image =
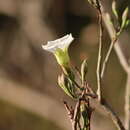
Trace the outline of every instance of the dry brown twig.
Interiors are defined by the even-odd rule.
[[[80,106],[81,102],[80,98],[76,104],[75,108],[73,109],[72,107],[70,108],[67,103],[68,102],[64,101],[64,105],[67,111],[69,119],[70,119],[72,126],[72,130],[77,130],[77,124],[81,130],[81,126],[80,123],[78,119],[78,115],[80,112]]]
[[[130,80],[130,67],[127,62],[122,52],[118,42],[118,36],[116,35],[116,31],[114,27],[107,21],[109,21],[108,16],[110,17],[110,15],[105,13],[103,7],[100,0],[95,0],[95,2],[92,1],[94,0],[89,0],[90,4],[91,4],[97,9],[99,21],[99,48],[97,66],[97,85],[98,89],[97,90],[97,94],[95,94],[91,88],[86,84],[81,85],[84,89],[86,91],[83,91],[82,96],[78,99],[74,109],[70,108],[69,107],[66,102],[64,102],[65,106],[72,124],[72,128],[73,130],[77,130],[78,128],[81,130],[82,128],[80,122],[80,111],[81,102],[87,99],[89,105],[89,98],[96,99],[96,101],[100,103],[101,106],[105,109],[106,113],[110,114],[111,117],[113,121],[119,130],[129,130],[129,123],[130,117],[129,106],[130,98],[129,100],[130,92],[130,86],[129,88]],[[107,66],[107,64],[110,58],[110,55],[112,51],[113,47],[114,47],[118,56],[120,62],[123,68],[127,74],[128,78],[127,79],[126,89],[125,98],[125,128],[124,126],[118,115],[112,109],[106,100],[102,96],[102,80],[104,76],[105,71]],[[102,62],[102,54],[103,28],[103,20],[105,24],[111,38],[111,43],[108,50],[104,60],[103,62],[103,66],[100,65],[102,65],[101,60]],[[89,108],[92,113],[91,109],[92,110],[90,106],[88,106],[88,110]],[[86,127],[90,130],[90,125],[89,123],[89,127]],[[80,76],[79,70],[78,72],[79,76]],[[78,86],[78,87],[82,88],[79,86]],[[90,115],[91,117],[91,112]],[[90,119],[89,120],[90,122]]]
[[[96,70],[97,76],[97,85],[98,89],[97,90],[98,99],[101,103],[102,95],[102,89],[101,86],[102,88],[101,81],[102,83],[101,78],[101,73],[100,75],[101,71],[101,67],[102,53],[102,46],[103,42],[102,44],[103,38],[103,29],[102,14],[100,4],[98,0],[96,0],[96,3],[98,15],[99,21],[98,19],[99,25],[99,48],[98,55],[97,68],[97,72]]]
[[[114,48],[120,63],[125,72],[126,72],[127,76],[126,86],[125,97],[125,108],[124,106],[125,114],[125,129],[128,130],[130,129],[130,109],[129,111],[130,103],[130,67],[120,47],[120,41],[118,40],[116,40],[114,46]],[[113,39],[113,35],[114,36],[116,31],[112,24],[109,23],[110,15],[109,13],[105,11],[104,7],[101,3],[101,7],[103,16],[103,20],[105,24],[107,30],[111,39]]]
[[[86,127],[87,127],[88,130],[90,130],[90,122],[93,109],[90,107],[89,102],[89,97],[95,98],[95,96],[93,92],[92,91],[90,92],[88,87],[90,86],[87,86],[87,82],[84,86],[84,91],[82,93],[80,98],[78,99],[77,100],[75,107],[76,108],[69,107],[66,101],[63,102],[68,114],[68,116],[71,122],[72,126],[72,130],[78,130],[78,128],[81,130],[83,129],[82,123],[80,122],[81,114],[81,106],[82,104],[86,104],[88,105],[87,110],[88,116],[87,118],[89,123],[88,123]]]
[[[116,42],[118,38],[115,36],[114,36],[112,40],[108,50],[104,61],[103,64],[101,72],[101,78],[105,77],[104,76],[105,71],[107,66],[108,60],[109,62],[110,55],[113,49],[114,45]]]
[[[113,121],[116,125],[119,130],[125,130],[125,129],[119,117],[118,116],[111,107],[105,99],[105,98],[102,97],[102,99],[100,103],[98,99],[98,94],[97,96],[93,90],[92,90],[90,86],[88,86],[91,92],[91,95],[94,95],[90,97],[95,100],[97,101],[95,102],[98,102],[101,106],[106,112],[106,113],[110,115]]]
[[[111,116],[113,120],[118,128],[118,129],[122,130],[126,130],[125,129],[120,119],[116,114],[111,108],[108,104],[102,97],[102,78],[103,78],[107,63],[109,59],[110,55],[112,51],[112,49],[117,40],[117,37],[115,35],[116,34],[114,31],[113,35],[114,34],[114,39],[112,34],[112,41],[111,43],[108,51],[104,61],[103,60],[103,65],[102,69],[101,66],[102,50],[102,45],[103,31],[103,27],[102,23],[103,25],[102,21],[104,17],[104,15],[102,11],[102,6],[101,1],[97,0],[96,1],[96,9],[98,10],[99,22],[99,30],[100,30],[99,34],[100,32],[99,37],[99,50],[98,54],[97,69],[97,84],[98,88],[97,91],[98,101],[100,102],[101,106],[103,106],[105,108],[106,112],[108,112]],[[126,93],[127,100],[128,100],[128,99],[129,97],[128,93],[127,95]],[[126,110],[127,109],[128,109],[128,101],[127,102],[126,104],[127,104]],[[108,20],[103,20],[106,21]],[[128,112],[127,110],[127,112],[128,115]],[[92,2],[91,4],[93,4]],[[126,116],[129,117],[127,116],[129,115]]]

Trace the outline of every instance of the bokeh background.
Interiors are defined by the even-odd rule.
[[[98,23],[96,12],[87,2],[87,0],[0,0],[0,130],[48,130],[52,129],[55,130],[63,130],[72,129],[64,107],[62,101],[67,100],[70,104],[74,104],[62,91],[57,84],[57,77],[61,72],[61,70],[52,54],[49,53],[42,50],[41,45],[46,44],[48,40],[53,40],[63,36],[71,32],[75,39],[69,49],[72,65],[79,67],[84,58],[88,58],[88,72],[87,79],[95,91],[96,89],[96,66],[98,50]],[[116,53],[113,50],[104,79],[104,90],[103,88],[104,95],[108,101],[123,120],[124,118],[124,109],[123,111],[126,75],[119,63]],[[97,130],[114,130],[116,129],[110,119],[102,110],[102,109],[95,104],[95,111],[92,117],[92,129]],[[130,25],[120,37],[121,45],[120,45],[128,62],[130,62]],[[110,40],[106,30],[104,30],[103,54],[106,53],[110,43]],[[125,7],[130,4],[130,0],[117,0],[119,12],[121,14]],[[111,13],[111,0],[102,0],[106,9]]]

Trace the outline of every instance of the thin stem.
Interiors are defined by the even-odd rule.
[[[81,89],[81,88],[79,84],[74,80],[71,80],[76,86],[80,91]]]
[[[89,117],[88,122],[88,130],[92,129],[91,128],[91,123],[90,125],[91,121],[90,123],[91,118],[91,114],[89,114],[89,115],[88,119]],[[91,107],[90,106],[90,99],[88,97],[88,113],[92,112],[92,109],[90,112]]]
[[[102,13],[102,17],[105,24],[107,30],[112,41],[114,35],[116,34],[116,31],[112,23],[111,25],[109,22],[111,18],[110,17],[109,13],[107,12],[105,12],[103,5],[101,5]],[[127,73],[129,66],[121,49],[120,45],[120,41],[119,40],[115,42],[117,43],[114,44],[114,49],[117,55],[119,61],[122,67],[126,73]]]
[[[118,41],[120,40],[116,41],[116,43],[114,47],[116,53],[118,57],[120,63],[122,67],[127,74],[127,82],[126,86],[125,99],[125,124],[126,130],[129,130],[130,126],[130,122],[129,124],[130,119],[130,115],[127,113],[130,113],[129,110],[128,106],[130,102],[130,84],[129,86],[130,75],[129,71],[130,69],[129,64],[128,64],[126,59],[122,51],[120,45],[119,47],[120,41]],[[111,39],[112,39],[112,38],[116,31],[112,24],[111,24],[108,22],[110,18],[110,14],[107,12],[105,12],[103,5],[101,5],[103,14],[103,20],[106,26],[106,30],[107,29]]]
[[[98,9],[99,23],[99,32],[100,30],[99,34],[100,32],[99,37],[99,48],[98,55],[97,68],[97,72],[96,70],[97,74],[97,87],[98,85],[97,93],[99,101],[101,101],[102,92],[101,87],[101,65],[102,51],[102,46],[103,32],[102,17],[102,13],[100,9],[100,5]]]
[[[82,130],[80,122],[78,120],[78,125],[80,130]]]
[[[107,113],[111,115],[113,121],[119,130],[125,130],[125,129],[120,119],[117,114],[113,111],[109,104],[107,103],[105,99],[102,99],[102,104],[101,104],[104,109],[105,109]]]
[[[120,41],[118,40],[114,46],[115,51],[118,57],[120,63],[122,67],[127,74],[127,81],[126,85],[125,100],[125,126],[126,130],[129,130],[130,126],[130,122],[129,124],[130,118],[130,114],[127,113],[130,113],[130,111],[128,107],[129,104],[130,106],[130,85],[129,85],[130,83],[128,82],[130,79],[130,71],[129,73],[130,69],[129,64],[128,64],[126,59],[121,49],[120,45]],[[106,26],[106,30],[107,29],[111,39],[112,39],[112,38],[116,31],[115,30],[113,26],[113,25],[108,22],[110,18],[110,14],[107,12],[105,12],[103,5],[101,5],[102,7],[103,16],[103,20]]]
[[[81,102],[80,99],[79,99],[75,107],[73,120],[72,124],[72,128],[73,130],[77,130],[78,120],[78,115],[80,112],[80,106]]]
[[[105,77],[104,76],[105,71],[107,66],[108,60],[109,62],[110,55],[114,46],[114,44],[115,44],[117,40],[117,36],[116,36],[113,38],[108,50],[104,61],[103,64],[101,72],[101,78]]]
[[[96,0],[96,1],[100,8],[99,9],[99,21],[100,33],[99,48],[98,60],[97,69],[97,73],[98,89],[97,93],[98,95],[98,100],[100,103],[105,109],[109,114],[110,112],[110,114],[112,118],[119,130],[125,130],[125,129],[121,121],[114,111],[113,111],[106,101],[103,100],[101,96],[102,96],[101,93],[102,95],[101,90],[101,79],[100,75],[101,77],[100,73],[101,69],[100,71],[101,67],[101,59],[102,43],[102,29],[103,31],[102,24],[102,16],[103,18],[102,14],[103,16],[101,9],[104,7],[102,6],[100,1]],[[104,74],[105,67],[106,67],[106,63],[107,63],[111,52],[114,44],[117,40],[113,40],[114,42],[110,44],[112,45],[110,46],[106,59],[105,63],[104,61],[104,65],[103,74]],[[126,66],[125,62],[126,63],[123,56],[125,55],[121,55],[123,58],[123,62]],[[114,29],[114,32],[111,33],[115,34],[116,31]],[[108,20],[104,19],[104,22]],[[111,35],[112,37],[113,39],[113,35]],[[109,29],[108,27],[107,29]]]
[[[116,113],[111,107],[106,100],[102,97],[102,100],[101,101],[97,100],[95,101],[100,102],[98,103],[102,106],[100,107],[103,107],[106,112],[106,113],[110,114],[111,117],[113,121],[119,130],[125,130],[125,126],[124,128],[123,124],[120,119]],[[93,91],[90,93],[94,94],[95,93],[92,89],[91,91]],[[95,98],[92,97],[90,98],[96,99],[98,98],[93,97]]]
[[[125,94],[125,126],[126,130],[129,130],[130,128],[130,71],[127,77],[126,87]]]

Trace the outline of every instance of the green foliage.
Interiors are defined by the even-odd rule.
[[[126,20],[125,28],[126,27],[130,24],[130,19]]]
[[[63,90],[66,94],[72,98],[76,98],[75,89],[74,85],[71,79],[63,74],[62,75],[58,77],[58,83],[59,85]]]
[[[87,59],[86,61],[86,59],[82,62],[81,67],[81,77],[82,83],[85,81],[86,75],[88,71]]]
[[[127,19],[128,15],[128,11],[129,11],[128,7],[126,7],[122,15],[122,18],[121,29],[124,29],[128,23]]]
[[[99,4],[98,1],[94,0],[88,0],[89,4],[90,4],[95,8],[99,8]]]
[[[121,23],[119,23],[120,19],[119,21],[119,16],[118,11],[116,5],[116,1],[114,0],[112,3],[112,11],[114,15],[115,16],[117,21],[116,22],[118,26],[117,29],[115,26],[115,30],[117,30],[116,35],[119,36],[124,29],[129,25],[130,21],[129,19],[126,18],[128,18],[128,14],[129,10],[128,7],[126,7],[122,14],[121,19]],[[111,20],[112,24],[113,24],[113,23]]]
[[[81,110],[81,114],[83,122],[83,126],[82,130],[88,130],[89,118],[89,113],[87,112],[87,108],[88,109],[86,104],[82,104],[80,110]]]
[[[115,0],[112,2],[112,11],[116,18],[118,19],[119,16],[118,15],[117,7],[116,2]]]

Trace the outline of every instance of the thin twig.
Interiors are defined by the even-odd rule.
[[[70,108],[67,103],[66,101],[63,101],[65,107],[69,118],[72,124],[73,120],[74,114],[74,111],[72,107]]]
[[[79,121],[79,117],[78,117],[80,113],[80,108],[81,100],[79,99],[76,104],[75,108],[73,109],[69,107],[66,101],[63,102],[68,114],[70,120],[72,125],[72,130],[77,130],[77,127],[78,125],[81,130],[81,126]]]
[[[82,130],[82,128],[80,122],[78,120],[78,126],[80,130]]]
[[[78,119],[78,115],[80,112],[80,108],[81,100],[79,98],[78,102],[77,102],[75,107],[73,120],[72,124],[72,128],[73,130],[77,130]]]
[[[100,30],[99,35],[99,46],[98,55],[97,68],[97,72],[96,70],[97,76],[97,87],[98,85],[97,93],[99,101],[101,101],[102,92],[101,85],[101,66],[102,52],[102,47],[103,33],[103,27],[102,23],[103,25],[102,20],[102,14],[99,2],[98,0],[97,1],[98,6],[97,6],[99,21],[99,32]]]
[[[83,95],[91,98],[96,98],[99,97],[95,94],[89,93],[85,93],[87,94]]]
[[[81,89],[81,88],[79,84],[74,80],[71,80],[76,86],[80,91]]]
[[[109,62],[110,55],[114,46],[115,42],[116,44],[117,39],[116,35],[112,40],[111,44],[110,44],[109,48],[105,57],[105,61],[104,59],[103,64],[101,72],[101,78],[105,77],[104,76],[105,71],[107,66],[108,60]]]
[[[121,121],[118,116],[112,109],[108,103],[107,103],[105,99],[102,98],[102,104],[101,104],[104,109],[105,109],[108,114],[110,114],[113,120],[113,121],[116,125],[119,130],[125,130],[125,129]]]
[[[103,107],[106,111],[106,112],[110,114],[117,127],[121,130],[125,130],[125,129],[121,121],[114,111],[111,108],[108,104],[102,97],[101,82],[101,76],[103,77],[106,66],[110,55],[115,42],[118,40],[115,37],[114,41],[112,38],[112,42],[106,56],[103,67],[102,71],[101,70],[101,63],[102,53],[101,55],[102,51],[102,42],[103,32],[102,17],[102,12],[100,6],[100,4],[98,0],[96,0],[98,5],[99,5],[99,9],[98,7],[97,10],[98,8],[99,20],[100,33],[99,46],[98,58],[97,67],[97,76],[98,88],[97,93],[98,97],[98,101],[99,101],[101,106],[103,106]],[[101,71],[102,72],[102,76],[101,73]]]
[[[66,101],[63,102],[68,114],[68,116],[71,122],[72,126],[72,130],[77,130],[77,125],[78,123],[77,118],[80,108],[80,102],[78,101],[76,105],[75,110],[69,107]]]
[[[119,130],[125,130],[124,126],[123,125],[123,124],[118,116],[110,106],[106,100],[102,97],[101,103],[99,100],[95,100],[98,102],[99,102],[99,103],[101,106],[102,107],[105,109],[106,113],[110,114],[111,117],[113,121]],[[93,95],[95,93],[92,89],[91,92]],[[94,98],[91,96],[92,99],[97,99],[97,98],[94,97]]]
[[[90,99],[88,98],[87,106],[87,110],[86,110],[88,114],[88,127],[87,125],[88,130],[92,129],[91,128],[91,124],[90,119],[91,121],[91,115],[93,110],[90,106]]]
[[[102,13],[102,17],[105,24],[107,30],[112,41],[113,37],[114,35],[115,37],[116,31],[114,27],[112,23],[111,25],[109,22],[111,18],[110,17],[109,13],[107,11],[106,13],[103,7],[103,5],[101,5]],[[120,63],[125,72],[127,73],[128,71],[129,66],[121,49],[120,45],[120,41],[118,39],[114,45],[114,48],[117,55]]]
[[[74,66],[74,68],[76,71],[76,72],[80,79],[81,79],[81,74],[79,68],[76,66]]]
[[[121,49],[120,45],[120,41],[119,40],[115,42],[117,43],[115,45],[114,43],[114,48],[120,63],[122,67],[127,74],[127,81],[128,80],[126,84],[125,100],[125,125],[126,130],[129,130],[130,126],[130,114],[129,115],[126,113],[130,113],[130,111],[126,106],[129,106],[130,104],[130,86],[128,81],[129,81],[128,79],[130,79],[130,68],[129,64],[128,64],[126,59]],[[106,26],[106,30],[107,29],[111,39],[112,39],[114,34],[115,34],[116,30],[114,29],[113,25],[109,23],[110,16],[108,12],[105,12],[103,5],[101,5],[103,16],[103,20]]]
[[[127,76],[126,88],[125,93],[125,126],[126,130],[129,130],[130,128],[130,76]]]
[[[105,61],[106,59],[106,64],[104,61],[104,67],[102,72],[101,69],[101,60],[102,56],[101,58],[102,54],[101,55],[102,51],[102,42],[103,32],[102,17],[102,12],[101,7],[102,9],[100,1],[96,0],[97,4],[97,7],[100,7],[96,9],[98,9],[99,17],[99,22],[100,32],[99,47],[98,57],[97,70],[97,76],[98,88],[97,93],[98,97],[98,101],[102,107],[106,110],[106,112],[110,114],[113,120],[113,123],[114,121],[116,125],[119,129],[120,130],[125,130],[125,129],[121,121],[114,111],[113,111],[106,101],[102,98],[102,95],[101,84],[102,86],[101,82],[102,78],[101,80],[101,71],[104,75],[104,73],[106,66],[108,60],[114,44],[116,41],[116,39],[112,42],[108,52]]]

